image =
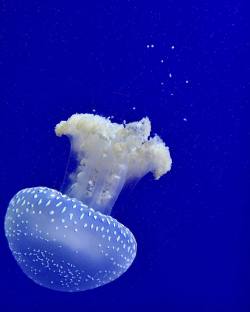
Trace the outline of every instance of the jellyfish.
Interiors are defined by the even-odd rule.
[[[111,216],[112,208],[124,185],[135,179],[139,179],[150,171],[156,180],[170,170],[172,162],[168,148],[158,135],[150,137],[151,125],[149,118],[144,118],[137,122],[118,124],[113,122],[108,118],[91,114],[74,114],[68,120],[59,122],[54,129],[57,136],[67,135],[71,143],[71,149],[76,161],[76,166],[69,175],[67,184],[64,193],[44,186],[31,187],[20,190],[10,201],[5,218],[5,234],[11,251],[16,261],[26,275],[37,284],[53,290],[69,292],[75,292],[89,290],[106,284],[120,277],[131,265],[136,257],[137,245],[136,239],[130,230],[120,222]]]

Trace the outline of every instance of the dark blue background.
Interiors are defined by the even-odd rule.
[[[12,1],[2,0],[0,4],[0,138],[1,142],[0,179],[1,226],[0,231],[0,307],[1,311],[100,311],[138,310],[181,311],[250,311],[249,226],[249,108],[249,31],[246,13],[248,8],[243,6],[240,1],[114,1]],[[144,116],[150,116],[153,128],[169,145],[173,161],[172,171],[157,182],[148,175],[133,189],[123,193],[115,206],[113,215],[133,231],[138,241],[138,256],[129,271],[113,283],[95,290],[72,294],[54,292],[38,286],[24,276],[8,249],[3,227],[4,217],[9,200],[20,188],[42,185],[60,189],[69,153],[69,144],[66,139],[55,138],[54,124],[76,112],[93,112],[107,116],[113,116],[116,122],[137,120]]]

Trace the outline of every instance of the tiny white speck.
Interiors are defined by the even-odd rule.
[[[54,213],[54,211],[52,210],[48,213],[51,215],[55,214]]]
[[[58,206],[62,205],[63,202],[62,201],[58,203],[57,202],[56,207],[60,207]]]
[[[80,217],[80,220],[83,219],[84,215],[84,213],[82,213]]]
[[[185,83],[188,84],[189,82],[189,80],[186,80]]]
[[[162,59],[159,61],[162,63],[164,63],[164,60]]]
[[[172,78],[172,73],[169,73],[169,78]]]
[[[174,44],[173,46],[172,44],[171,49],[174,50],[175,48]]]
[[[51,222],[53,223],[55,221],[52,217]]]
[[[183,121],[187,122],[187,117],[186,119],[184,116]]]
[[[51,200],[49,200],[46,204],[46,206],[49,206],[51,202]]]

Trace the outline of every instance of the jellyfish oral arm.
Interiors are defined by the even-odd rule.
[[[124,185],[128,181],[135,179],[139,179],[151,171],[157,180],[165,173],[170,170],[172,162],[168,148],[158,135],[150,138],[151,124],[148,118],[144,118],[139,121],[126,124],[111,123],[110,119],[96,115],[88,114],[73,114],[67,121],[63,121],[56,125],[55,131],[58,136],[66,135],[70,138],[72,151],[76,156],[78,164],[75,172],[70,174],[70,184],[68,185],[66,193],[71,197],[77,198],[94,209],[106,214],[110,214],[112,207]]]

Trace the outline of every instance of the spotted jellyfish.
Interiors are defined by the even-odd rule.
[[[57,136],[67,135],[71,143],[71,152],[74,156],[76,161],[75,169],[68,175],[68,182],[64,194],[54,189],[42,186],[26,188],[19,191],[10,201],[5,218],[5,232],[11,252],[24,273],[32,280],[42,286],[58,291],[75,292],[89,290],[106,284],[120,277],[131,265],[136,257],[137,245],[135,237],[129,229],[110,215],[113,206],[124,185],[130,181],[139,179],[149,172],[152,172],[156,180],[169,171],[172,162],[168,148],[159,136],[150,137],[151,125],[149,118],[144,118],[137,122],[119,124],[111,122],[110,118],[106,118],[91,114],[74,114],[66,121],[62,121],[56,125],[55,132]]]

